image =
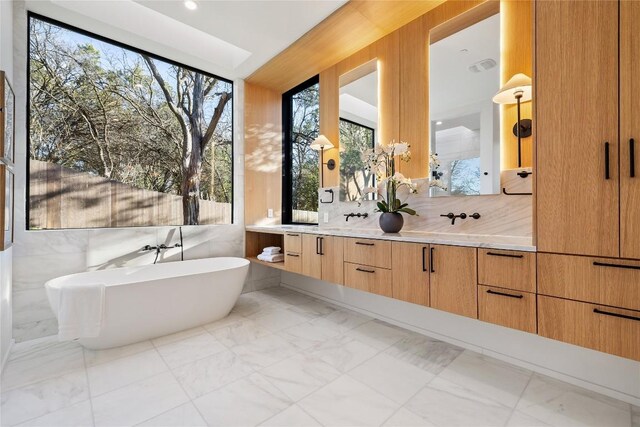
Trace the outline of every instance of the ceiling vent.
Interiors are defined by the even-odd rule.
[[[470,72],[474,73],[478,73],[489,70],[493,68],[497,65],[496,61],[490,58],[488,58],[477,62],[473,64],[468,68]]]

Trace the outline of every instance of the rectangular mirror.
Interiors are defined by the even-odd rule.
[[[430,145],[431,160],[430,164],[431,196],[453,196],[499,194],[500,188],[500,119],[499,106],[491,101],[500,88],[500,24],[499,1],[498,6],[488,18],[486,13],[475,18],[472,10],[432,30],[430,36],[429,61],[429,89]]]
[[[340,141],[340,201],[354,201],[362,199],[372,200],[375,194],[367,194],[363,199],[363,192],[365,188],[375,186],[375,175],[366,169],[361,157],[364,151],[374,147],[378,142],[378,83],[377,60],[373,60],[339,77],[340,79],[339,112],[340,121],[339,125]]]

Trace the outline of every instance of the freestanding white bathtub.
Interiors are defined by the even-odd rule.
[[[59,291],[61,287],[84,283],[105,284],[104,315],[100,336],[78,339],[82,345],[90,349],[103,349],[125,345],[169,334],[215,321],[227,316],[235,304],[242,290],[250,262],[244,258],[222,257],[130,267],[80,273],[53,279],[46,283],[47,297],[54,312],[58,317]]]

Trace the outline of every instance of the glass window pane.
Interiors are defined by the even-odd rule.
[[[291,98],[291,165],[290,169],[291,177],[291,219],[293,223],[318,223],[319,153],[309,147],[319,134],[319,84],[315,84],[296,93]]]
[[[45,229],[144,226],[193,224],[227,224],[232,222],[233,182],[232,170],[233,148],[233,86],[230,81],[156,57],[71,27],[57,25],[43,18],[31,16],[29,22],[29,184],[28,229]]]

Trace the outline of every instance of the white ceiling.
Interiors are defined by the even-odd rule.
[[[430,46],[430,79],[429,83],[430,93],[430,110],[431,120],[446,118],[449,113],[471,105],[489,101],[499,91],[500,77],[500,15],[496,14],[437,42]],[[469,66],[477,62],[489,58],[495,60],[497,64],[494,68],[478,73],[469,72]]]
[[[316,0],[294,1],[272,0],[197,0],[198,7],[194,12],[186,9],[182,0],[27,0],[27,9],[81,28],[230,79],[246,77],[287,47],[345,3],[348,0]]]

